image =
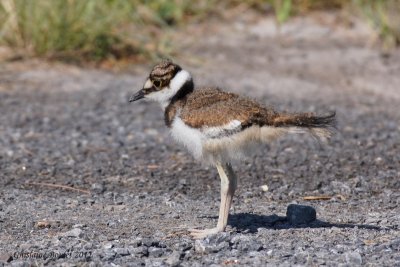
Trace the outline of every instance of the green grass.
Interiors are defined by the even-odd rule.
[[[83,58],[91,60],[101,60],[108,57],[119,58],[145,53],[145,42],[154,39],[154,33],[150,26],[158,28],[178,23],[183,20],[183,16],[189,11],[189,1],[166,1],[159,0],[155,1],[103,0],[0,0],[0,44],[7,45],[14,48],[19,48],[29,55],[62,58]],[[177,2],[183,2],[184,5],[177,7]]]
[[[3,12],[1,30],[1,43],[14,47],[21,48],[30,54],[42,56],[67,56],[77,52],[77,56],[84,56],[94,60],[105,57],[107,53],[116,54],[122,51],[117,50],[129,49],[123,42],[119,34],[118,29],[128,19],[129,15],[127,1],[117,0],[118,1],[95,0],[53,0],[49,1],[43,0],[1,0]]]
[[[400,23],[399,19],[400,7],[397,0],[248,0],[244,2],[237,0],[203,0],[199,1],[181,0],[0,0],[0,45],[6,45],[20,52],[24,55],[78,61],[101,61],[105,59],[121,59],[135,57],[167,54],[172,52],[167,35],[169,29],[184,25],[188,22],[205,20],[212,16],[221,14],[233,7],[244,4],[263,13],[269,5],[274,11],[277,21],[280,25],[295,15],[304,15],[313,10],[324,9],[342,9],[350,7],[359,11],[363,17],[375,28],[386,46],[400,45]]]
[[[292,0],[274,0],[272,3],[275,13],[276,19],[279,24],[281,24],[288,20],[291,15],[292,11]]]
[[[397,0],[353,0],[353,4],[360,10],[363,16],[369,23],[372,27],[376,29],[382,42],[385,49],[389,49],[400,45],[400,2]]]
[[[383,49],[390,49],[400,45],[400,0],[316,0],[269,0],[275,11],[275,13],[278,23],[283,23],[288,20],[291,16],[299,14],[303,15],[310,11],[316,10],[343,9],[347,9],[353,11],[358,15],[366,20],[377,32],[382,43]]]

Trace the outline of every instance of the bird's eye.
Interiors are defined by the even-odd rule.
[[[156,80],[156,81],[153,82],[153,85],[156,87],[160,87],[161,85],[161,81]]]

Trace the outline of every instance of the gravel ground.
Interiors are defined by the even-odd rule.
[[[140,88],[151,66],[134,66],[128,75],[33,61],[3,64],[0,68],[0,197],[0,265],[25,266],[55,265],[64,266],[139,266],[320,266],[400,266],[400,152],[399,106],[400,102],[400,51],[383,54],[376,49],[363,46],[367,33],[357,23],[351,29],[334,24],[331,15],[309,19],[297,19],[283,27],[278,38],[271,20],[244,18],[228,25],[206,25],[190,29],[191,38],[175,37],[183,51],[177,60],[191,70],[199,84],[211,84],[252,97],[279,110],[325,112],[336,109],[338,120],[338,133],[329,144],[319,144],[307,136],[289,136],[261,148],[247,161],[235,164],[239,179],[239,186],[226,232],[201,240],[193,241],[185,230],[192,227],[211,227],[216,224],[219,204],[219,180],[215,169],[197,163],[181,148],[173,143],[163,123],[162,113],[156,104],[143,102],[127,104],[130,94]],[[292,213],[300,208],[291,204],[307,205],[311,215],[316,210],[316,220],[285,215],[290,204]],[[323,200],[306,201],[303,197],[328,196]],[[67,187],[52,187],[47,184]]]

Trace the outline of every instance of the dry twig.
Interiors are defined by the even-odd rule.
[[[335,197],[339,198],[340,200],[344,201],[347,199],[342,195],[338,194],[334,196],[307,196],[303,197],[303,200],[311,201],[316,200],[330,200]]]
[[[333,197],[329,196],[306,196],[302,198],[304,199],[302,200],[310,200],[308,201],[315,200],[329,200]]]

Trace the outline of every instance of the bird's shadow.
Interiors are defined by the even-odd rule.
[[[262,215],[247,213],[237,213],[229,216],[228,225],[234,228],[238,231],[243,232],[248,232],[253,233],[258,232],[258,228],[275,229],[283,229],[306,228],[329,228],[333,227],[342,228],[355,228],[373,230],[384,230],[388,228],[379,227],[379,226],[363,224],[339,223],[332,223],[320,220],[315,220],[307,224],[293,225],[288,221],[287,217],[283,216],[273,215]]]

